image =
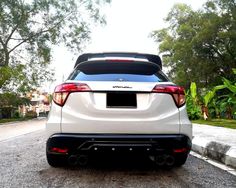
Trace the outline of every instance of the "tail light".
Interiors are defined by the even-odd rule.
[[[64,105],[70,93],[75,92],[86,92],[91,91],[91,90],[87,84],[79,83],[65,83],[57,86],[56,87],[53,94],[53,100],[57,105],[62,106]]]
[[[173,152],[176,153],[184,153],[190,151],[186,148],[181,148],[179,149],[174,149]]]
[[[69,148],[63,148],[54,147],[50,148],[51,153],[52,152],[64,154],[67,154],[69,150],[67,149]]]
[[[172,95],[173,99],[174,99],[175,103],[178,108],[184,105],[185,103],[185,97],[184,88],[179,86],[169,85],[157,85],[153,88],[152,92],[157,93],[166,93]]]

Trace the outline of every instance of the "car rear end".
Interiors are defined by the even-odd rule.
[[[192,127],[186,113],[184,89],[170,82],[161,70],[160,66],[146,59],[128,58],[116,58],[106,58],[90,59],[77,65],[66,82],[56,87],[54,92],[52,106],[47,125],[48,138],[47,145],[47,155],[49,164],[53,166],[57,166],[61,164],[63,160],[67,161],[71,164],[83,164],[87,162],[89,154],[96,155],[100,153],[125,153],[123,154],[140,153],[145,154],[155,161],[159,165],[171,165],[175,164],[180,165],[184,164],[191,147]]]

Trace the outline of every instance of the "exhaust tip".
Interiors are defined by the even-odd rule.
[[[169,166],[173,166],[175,163],[175,158],[173,156],[169,155],[167,156],[166,157],[166,165]]]
[[[166,157],[163,155],[159,155],[155,157],[155,163],[159,166],[163,166],[166,162]]]
[[[89,160],[88,161],[88,156],[86,155],[79,155],[77,159],[79,165],[82,166],[86,166],[87,165]]]
[[[78,164],[78,156],[76,155],[72,155],[68,158],[68,162],[70,166],[71,165],[74,166]]]

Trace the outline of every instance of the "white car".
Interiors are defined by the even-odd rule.
[[[73,71],[67,80],[60,85],[56,86],[53,96],[53,100],[46,127],[48,135],[46,150],[48,163],[52,166],[56,167],[68,163],[72,165],[85,165],[88,161],[90,155],[96,156],[102,153],[120,153],[127,155],[134,153],[138,153],[148,155],[157,165],[174,166],[172,165],[180,166],[184,164],[187,158],[191,148],[192,132],[192,125],[187,116],[186,110],[184,89],[169,81],[162,71],[162,63],[160,58],[156,55],[133,53],[110,53],[105,53],[83,54],[78,58]]]

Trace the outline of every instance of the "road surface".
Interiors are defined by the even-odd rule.
[[[0,188],[17,187],[92,187],[96,188],[111,187],[133,187],[137,188],[142,187],[232,187],[236,188],[236,176],[235,176],[208,163],[200,159],[190,155],[185,165],[179,168],[167,169],[162,169],[154,167],[151,163],[138,159],[124,159],[98,160],[94,162],[86,167],[75,167],[53,168],[48,165],[45,156],[45,144],[46,140],[44,126],[45,120],[38,121],[34,120],[27,123],[23,123],[23,127],[31,126],[35,127],[35,129],[26,130],[25,128],[22,129],[22,135],[15,133],[8,138],[5,133],[5,139],[3,139],[4,132],[4,128],[0,126],[0,157]],[[4,125],[6,130],[10,135],[8,126]],[[21,124],[16,124],[17,129],[20,129]]]

